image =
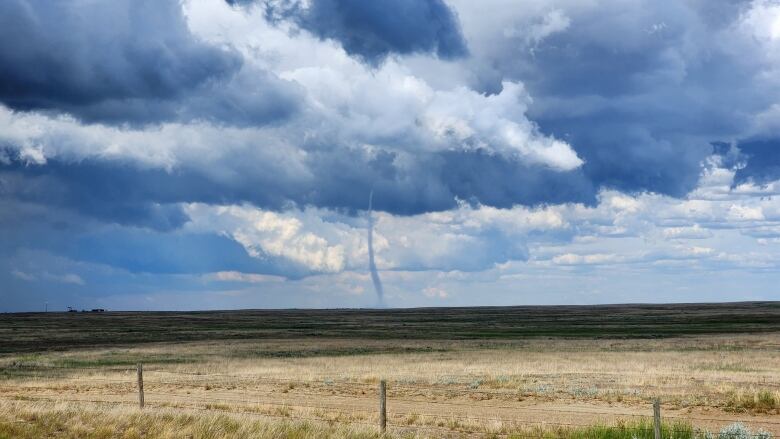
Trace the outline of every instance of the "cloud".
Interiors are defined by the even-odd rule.
[[[582,255],[570,253],[555,256],[552,260],[555,264],[566,265],[595,264],[599,264],[599,265],[625,261],[625,258],[618,255],[610,254],[592,254]]]
[[[79,260],[118,268],[130,273],[141,273],[183,275],[196,275],[220,272],[237,272],[255,274],[267,274],[295,278],[310,274],[310,270],[301,268],[296,262],[268,254],[255,253],[251,256],[244,246],[230,237],[220,233],[194,230],[181,231],[176,233],[149,231],[150,230],[112,226],[102,228],[98,231],[80,233],[61,250],[70,257]]]
[[[647,297],[651,285],[695,288],[704,284],[728,297],[747,297],[730,280],[760,273],[752,285],[765,292],[780,261],[780,163],[777,158],[780,42],[775,33],[779,8],[774,1],[663,3],[647,1],[595,3],[529,0],[518,9],[512,0],[363,2],[339,0],[230,2],[211,0],[57,3],[12,0],[0,6],[0,108],[0,281],[18,306],[39,304],[53,281],[62,300],[77,300],[165,308],[165,300],[233,305],[369,305],[364,207],[370,190],[375,192],[377,265],[383,272],[389,304],[429,304],[445,290],[448,303],[462,304],[478,290],[486,303],[517,303],[550,284],[559,300],[593,302],[608,297]],[[705,274],[728,273],[722,285],[714,285]],[[691,286],[664,283],[665,276],[689,279]],[[641,278],[649,286],[632,290],[628,281]]]
[[[537,128],[525,115],[528,97],[520,83],[503,82],[500,94],[485,96],[473,91],[463,88],[447,93],[438,93],[422,118],[437,139],[450,144],[468,145],[472,149],[483,149],[497,152],[509,157],[518,157],[525,163],[545,166],[562,171],[569,171],[579,167],[584,163],[566,142],[540,135]]]
[[[252,257],[262,260],[277,258],[292,262],[310,274],[321,273],[336,273],[348,270],[366,270],[367,248],[364,220],[318,209],[290,210],[279,213],[259,209],[248,206],[209,206],[201,204],[190,204],[186,210],[192,221],[185,228],[188,232],[215,233],[230,237],[240,243]],[[376,264],[380,270],[413,270],[454,269],[468,271],[481,270],[502,262],[527,258],[527,251],[521,235],[510,224],[528,216],[528,229],[534,228],[536,214],[521,210],[513,214],[513,219],[493,218],[480,210],[462,206],[455,217],[445,214],[426,214],[409,217],[375,213],[375,240]]]
[[[67,205],[94,216],[118,222],[171,230],[187,221],[174,202],[238,203],[250,202],[261,208],[279,209],[289,204],[364,210],[365,187],[376,188],[378,208],[395,213],[412,214],[455,208],[458,199],[481,204],[508,207],[518,203],[532,205],[555,201],[590,201],[595,191],[579,170],[582,162],[568,144],[540,133],[524,115],[528,98],[519,84],[508,84],[501,94],[487,97],[463,89],[436,91],[389,65],[376,75],[362,71],[348,86],[349,78],[338,76],[328,81],[299,73],[292,75],[309,93],[315,111],[286,125],[266,127],[227,127],[212,123],[165,123],[151,130],[146,127],[117,127],[98,124],[84,125],[73,118],[11,112],[0,107],[0,144],[9,145],[3,150],[4,164],[0,171],[13,186],[29,188],[12,194],[24,200]],[[360,88],[380,84],[384,90],[383,104],[353,99]],[[333,93],[334,87],[353,87],[342,94]],[[331,111],[334,107],[348,109],[347,113]],[[106,182],[86,191],[96,181]]]
[[[391,3],[354,0],[323,0],[282,2],[270,0],[263,3],[267,16],[273,21],[289,21],[321,38],[338,41],[346,52],[376,66],[391,54],[432,53],[445,60],[465,56],[468,51],[455,14],[442,0],[402,0]],[[248,1],[227,1],[231,3],[248,3]]]
[[[775,138],[771,139],[746,141],[738,143],[737,148],[742,163],[737,168],[734,184],[753,182],[759,184],[766,184],[771,182],[780,178],[780,155],[776,154],[780,146],[780,139]]]
[[[771,239],[780,231],[780,208],[770,199],[734,192],[724,199],[719,188],[731,186],[731,180],[711,177],[715,172],[704,173],[694,199],[682,200],[655,194],[629,195],[614,191],[601,191],[594,206],[568,203],[533,208],[518,206],[509,209],[463,204],[449,211],[407,216],[377,214],[377,262],[386,279],[388,304],[417,303],[406,293],[412,290],[428,301],[425,290],[433,287],[446,291],[448,303],[462,303],[466,285],[479,285],[494,300],[503,288],[513,291],[511,285],[489,279],[525,279],[529,276],[555,276],[581,286],[589,274],[603,276],[610,270],[609,280],[622,270],[633,270],[637,276],[668,274],[742,270],[767,271],[780,264],[780,253]],[[366,249],[364,218],[324,209],[265,211],[252,206],[215,206],[199,204],[184,206],[190,221],[175,233],[118,227],[70,232],[77,244],[54,247],[79,263],[45,259],[40,253],[0,256],[0,266],[41,277],[40,273],[73,273],[91,281],[82,287],[104,288],[103,279],[122,279],[139,297],[122,299],[134,303],[155,285],[191,291],[211,291],[215,304],[230,299],[245,304],[270,304],[267,294],[285,294],[286,289],[302,289],[309,294],[322,295],[321,307],[332,303],[372,304],[363,293],[371,284],[365,267]],[[336,265],[327,265],[327,248],[340,247]],[[741,212],[761,210],[763,217],[742,214],[736,222],[734,206]],[[88,264],[115,269],[122,271],[102,275]],[[12,274],[8,285],[33,285]],[[29,237],[21,240],[26,246],[36,242]],[[441,299],[438,290],[427,293]],[[556,266],[561,272],[547,272]],[[338,298],[341,293],[354,299]]]
[[[11,273],[13,276],[26,281],[32,281],[36,279],[36,277],[31,274],[23,272],[19,270],[14,269]]]
[[[663,236],[668,239],[703,239],[710,238],[713,236],[712,232],[699,226],[697,223],[692,226],[680,227],[670,227],[663,230]]]
[[[85,283],[83,279],[78,275],[73,273],[55,274],[51,273],[45,271],[37,274],[26,273],[18,270],[14,270],[10,273],[15,277],[25,281],[34,281],[41,280],[60,283],[79,285],[83,286]]]
[[[228,123],[260,124],[286,117],[295,110],[295,88],[268,73],[246,67],[240,54],[226,47],[215,47],[202,42],[189,31],[180,3],[172,0],[139,2],[125,0],[104,4],[89,2],[55,4],[38,0],[11,0],[0,5],[0,40],[7,42],[0,45],[0,61],[5,67],[0,74],[0,101],[14,110],[47,110],[74,115],[84,120],[114,123],[155,123],[166,120],[210,119]]]
[[[219,216],[226,215],[246,223],[248,227],[236,228],[230,231],[236,241],[242,244],[251,256],[258,257],[266,254],[275,257],[281,257],[302,265],[313,271],[322,272],[338,272],[344,270],[344,247],[340,244],[329,244],[328,240],[314,233],[304,230],[302,222],[295,217],[285,216],[272,212],[243,209],[233,207],[219,208],[216,213]]]
[[[73,273],[59,274],[44,273],[43,275],[44,279],[52,280],[57,282],[74,284],[79,285],[85,285],[84,280],[78,275]]]
[[[267,275],[251,273],[244,273],[236,271],[221,271],[204,275],[204,279],[209,281],[230,282],[247,283],[254,284],[258,283],[279,282],[284,281],[284,278],[279,276]]]
[[[759,220],[759,221],[764,219],[764,215],[760,207],[754,207],[734,204],[729,207],[728,214],[728,219],[735,221],[750,221]]]
[[[133,11],[141,17],[156,13],[148,34],[140,31],[145,20],[127,20],[125,3],[108,11],[87,8],[79,14],[104,16],[102,24],[70,30],[78,16],[76,8],[63,8],[64,19],[41,37],[40,56],[54,56],[52,34],[71,32],[76,42],[63,38],[66,48],[85,52],[69,58],[71,72],[99,72],[93,64],[122,70],[115,76],[120,94],[75,83],[56,86],[83,95],[76,108],[58,100],[57,109],[78,118],[3,111],[3,163],[52,164],[51,185],[76,194],[88,178],[76,176],[86,169],[93,182],[124,173],[126,181],[111,181],[112,191],[130,190],[131,197],[120,208],[107,191],[98,191],[85,204],[68,197],[50,196],[98,217],[160,229],[180,227],[187,219],[174,204],[180,202],[235,203],[249,202],[261,208],[279,209],[287,205],[360,210],[366,186],[376,188],[379,209],[406,215],[454,208],[459,200],[497,207],[568,202],[592,203],[602,186],[630,192],[652,191],[681,198],[696,186],[701,165],[712,151],[711,141],[739,132],[733,112],[713,114],[714,123],[684,119],[699,111],[677,111],[699,101],[673,88],[690,86],[690,78],[717,80],[702,54],[711,44],[704,37],[710,29],[718,42],[732,37],[723,54],[726,64],[738,62],[729,50],[746,49],[762,62],[738,66],[744,79],[766,64],[760,50],[774,43],[770,33],[752,47],[747,34],[752,12],[769,6],[756,3],[746,11],[687,6],[636,8],[614,5],[626,13],[606,16],[587,6],[529,4],[523,11],[494,6],[481,13],[458,1],[453,5],[465,18],[463,34],[475,43],[473,57],[456,60],[450,68],[466,73],[449,82],[478,78],[484,65],[494,69],[496,83],[448,86],[420,72],[415,61],[395,58],[370,68],[350,60],[338,46],[267,21],[269,16],[283,20],[319,20],[321,14],[356,14],[374,17],[360,24],[390,32],[398,29],[378,5],[318,2],[294,3],[285,13],[277,2],[236,9],[215,1],[193,0],[183,6],[165,3],[161,9],[146,3]],[[141,113],[158,123],[154,128],[84,124],[88,106],[117,101],[118,108],[131,109],[133,98],[177,107],[176,112],[158,117],[146,107]],[[152,79],[157,89],[143,82],[147,53],[163,42],[170,53],[169,69],[154,68],[156,74],[175,75],[175,80]],[[430,19],[425,13],[456,16],[440,2],[414,2],[395,9],[411,8],[404,18]],[[40,3],[15,3],[14,15],[39,17],[39,26],[54,18]],[[137,48],[132,50],[86,50],[93,40]],[[731,96],[748,111],[761,109],[762,100],[737,99],[737,90]],[[11,165],[18,178],[49,172],[15,165]],[[254,103],[282,113],[266,118],[245,105]],[[605,37],[603,28],[625,29],[626,37],[620,41]],[[59,100],[58,95],[40,84],[28,87]],[[515,46],[534,51],[527,56],[508,56]],[[198,76],[188,81],[192,66],[203,64]],[[624,66],[625,72],[602,71],[606,65]],[[96,88],[107,84],[76,75]],[[344,17],[332,19],[345,25],[359,25]],[[691,50],[692,64],[678,64]],[[711,105],[705,110],[726,109],[729,105]],[[501,18],[495,27],[483,20]],[[267,94],[284,93],[288,101]],[[132,62],[111,57],[132,56]],[[132,39],[137,32],[150,37]]]
[[[428,287],[423,290],[423,293],[426,297],[440,299],[448,299],[449,295],[447,291],[441,288],[437,287]]]
[[[510,8],[511,2],[494,1],[489,6],[465,0],[452,2],[463,22],[463,31],[472,51],[472,59],[465,61],[471,74],[459,76],[480,92],[499,93],[503,82],[521,80],[533,99],[528,114],[547,133],[570,144],[584,162],[583,172],[594,185],[631,192],[652,191],[681,198],[696,186],[701,163],[711,154],[710,142],[744,137],[754,130],[754,117],[777,103],[777,49],[779,40],[770,39],[771,20],[756,17],[772,17],[773,2],[719,2],[663,4],[645,1],[628,3],[611,1],[597,5],[562,1],[525,3],[523,8]]]
[[[125,166],[101,166],[93,162],[67,163],[51,160],[44,165],[27,164],[17,160],[10,165],[0,169],[0,192],[6,199],[67,209],[105,221],[128,225],[134,225],[159,230],[172,230],[178,228],[188,220],[178,205],[164,203],[165,193],[160,193],[155,197],[150,197],[148,191],[153,189],[154,182],[164,177],[165,172],[145,171]],[[144,175],[149,178],[145,183],[135,179]],[[95,184],[101,181],[105,184]]]

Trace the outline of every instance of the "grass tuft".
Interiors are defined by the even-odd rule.
[[[728,396],[725,408],[730,411],[743,412],[747,411],[761,413],[776,413],[780,408],[780,392],[774,392],[767,390],[762,390],[755,392],[731,392]]]

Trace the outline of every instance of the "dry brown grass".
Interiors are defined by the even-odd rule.
[[[50,437],[80,439],[130,439],[153,438],[157,439],[178,438],[218,439],[249,438],[265,439],[278,438],[300,439],[311,438],[380,438],[375,428],[362,427],[357,425],[288,421],[269,421],[246,415],[215,412],[192,412],[169,410],[142,411],[125,407],[74,406],[66,403],[51,404],[39,403],[29,404],[0,402],[0,438],[35,439]]]
[[[37,439],[49,437],[72,439],[162,439],[185,438],[213,439],[251,438],[255,439],[278,438],[298,439],[319,438],[390,439],[397,438],[414,439],[448,437],[505,437],[511,439],[648,439],[652,437],[652,424],[646,421],[620,422],[613,425],[602,424],[583,427],[539,426],[508,428],[498,425],[482,425],[472,428],[456,421],[431,427],[414,426],[412,430],[400,427],[381,435],[375,428],[358,425],[303,421],[282,421],[228,413],[206,413],[189,410],[158,409],[154,411],[93,405],[83,405],[76,408],[64,403],[41,403],[29,404],[0,402],[0,439]],[[703,439],[707,437],[704,431],[695,429],[686,422],[663,423],[662,436],[678,439]]]
[[[263,415],[295,425],[295,418],[308,418],[332,423],[337,434],[370,434],[360,426],[376,424],[376,385],[380,378],[388,379],[390,420],[393,425],[507,434],[525,424],[543,422],[551,424],[610,422],[626,416],[650,414],[649,401],[658,396],[664,401],[664,414],[692,418],[695,424],[714,430],[735,418],[780,433],[775,425],[780,384],[780,334],[757,335],[688,337],[658,340],[593,340],[535,339],[523,341],[468,341],[276,340],[163,344],[0,357],[0,368],[9,372],[0,383],[0,400],[13,401],[13,407],[36,407],[42,400],[109,401],[124,403],[125,411],[135,403],[135,373],[130,366],[136,361],[144,361],[147,403],[156,410],[211,410],[187,416],[237,416],[241,420]],[[137,414],[118,410],[120,423]],[[338,430],[335,425],[351,425],[358,430]],[[328,437],[330,429],[315,437]]]

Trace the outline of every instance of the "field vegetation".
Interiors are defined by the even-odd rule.
[[[207,439],[240,438],[274,439],[279,438],[378,438],[385,437],[416,438],[425,436],[411,431],[382,435],[373,428],[348,425],[291,421],[270,422],[252,416],[231,414],[170,411],[163,410],[155,412],[127,409],[103,409],[91,407],[75,409],[65,404],[50,406],[13,403],[0,403],[0,438],[34,439],[44,437],[54,437],[88,439],[138,439],[146,437],[195,437]],[[653,427],[651,423],[641,421],[630,423],[619,423],[615,425],[597,425],[577,428],[567,427],[541,429],[537,428],[518,429],[504,436],[510,438],[609,439],[648,439],[653,437]],[[696,430],[686,423],[663,424],[663,436],[681,439],[705,439],[706,432]],[[731,439],[752,439],[748,437]]]
[[[780,434],[780,330],[773,330],[780,320],[776,303],[669,307],[605,307],[532,308],[526,322],[516,309],[478,308],[473,314],[492,320],[480,329],[470,310],[338,311],[243,311],[234,313],[143,313],[0,315],[1,350],[0,359],[0,437],[206,438],[211,437],[377,437],[377,387],[380,379],[388,380],[388,437],[491,437],[642,438],[652,436],[648,429],[652,400],[660,398],[668,437],[714,439],[721,430],[739,421],[751,430]],[[137,409],[136,363],[144,363],[145,410]],[[145,336],[146,324],[159,329]],[[604,327],[603,336],[594,336],[600,324]],[[631,326],[634,320],[645,332]]]

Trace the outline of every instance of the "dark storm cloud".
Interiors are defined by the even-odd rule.
[[[737,168],[733,184],[735,185],[747,182],[753,182],[760,185],[765,184],[780,179],[780,139],[776,139],[756,140],[740,142],[737,146],[741,163]]]
[[[706,35],[731,24],[739,9],[712,12],[708,6],[696,12],[681,6],[659,6],[606,17],[599,9],[576,17],[569,28],[535,43],[532,51],[513,56],[526,42],[512,40],[473,61],[492,73],[476,77],[494,79],[478,85],[485,91],[496,87],[492,80],[523,80],[534,98],[530,114],[543,130],[571,144],[585,165],[575,171],[559,172],[478,150],[400,152],[385,150],[370,155],[352,147],[353,139],[336,139],[332,145],[295,145],[306,152],[305,176],[291,177],[279,165],[245,151],[210,164],[222,174],[218,179],[200,165],[182,162],[169,171],[109,161],[50,159],[46,166],[28,166],[19,161],[0,169],[11,196],[33,202],[73,208],[97,219],[164,230],[175,230],[187,221],[177,202],[233,203],[248,202],[263,208],[281,209],[291,205],[363,210],[368,187],[376,190],[376,209],[404,215],[451,209],[459,200],[500,207],[568,202],[593,202],[600,187],[683,196],[696,185],[702,160],[712,152],[710,142],[737,130],[745,122],[732,111],[733,103],[759,106],[762,100],[750,86],[751,66],[728,56],[704,56]],[[247,71],[236,53],[204,44],[190,33],[177,2],[125,2],[76,8],[57,3],[15,0],[3,3],[3,31],[22,43],[0,45],[0,57],[8,68],[0,72],[0,98],[16,109],[51,108],[87,119],[121,123],[200,118],[250,126],[287,117],[300,105],[296,88],[266,72]],[[324,38],[338,39],[349,52],[374,63],[391,53],[432,52],[444,57],[464,54],[465,46],[455,14],[441,1],[368,2],[345,0],[316,0],[305,7],[298,3],[264,3],[271,17],[290,20]],[[703,46],[689,53],[679,52],[687,40]],[[391,139],[390,144],[406,144],[408,139]],[[613,37],[618,29],[624,38]]]
[[[534,206],[559,202],[582,202],[590,204],[595,201],[596,189],[579,170],[560,172],[541,167],[530,166],[502,156],[481,150],[463,151],[452,150],[418,154],[411,165],[390,164],[378,169],[371,166],[375,159],[356,152],[324,153],[318,152],[312,162],[317,181],[326,183],[306,192],[308,203],[323,207],[337,207],[352,211],[365,209],[363,200],[368,187],[374,190],[374,208],[399,215],[412,215],[456,208],[459,201],[496,207],[509,207],[520,204]]]
[[[168,177],[161,171],[141,170],[133,166],[116,163],[101,165],[87,161],[72,163],[51,161],[45,166],[29,165],[15,159],[9,166],[0,165],[0,198],[72,210],[96,219],[120,224],[146,227],[157,230],[172,230],[181,226],[188,219],[178,206],[168,205],[167,200],[175,189],[170,185],[176,181],[168,178],[161,182],[161,177]]]
[[[84,160],[73,162],[51,159],[44,165],[31,164],[6,153],[8,164],[0,164],[0,208],[14,215],[0,215],[1,259],[6,258],[11,271],[19,250],[44,251],[71,260],[119,269],[132,273],[175,274],[193,274],[235,270],[248,273],[270,273],[291,278],[299,278],[312,274],[312,268],[274,255],[249,256],[243,246],[222,235],[193,233],[182,227],[189,219],[180,203],[234,204],[249,203],[266,209],[284,210],[288,207],[308,205],[355,213],[364,209],[367,190],[374,186],[378,208],[394,213],[409,214],[454,208],[459,200],[509,207],[519,199],[530,204],[546,203],[549,199],[591,201],[592,191],[582,189],[582,175],[535,170],[485,152],[426,154],[411,168],[400,165],[392,154],[381,151],[375,154],[340,149],[335,151],[318,151],[307,163],[313,178],[302,182],[271,175],[273,164],[255,167],[254,172],[239,172],[235,181],[216,178],[200,169],[182,167],[169,171],[108,160]],[[472,257],[464,264],[456,253],[451,262],[465,271],[488,268],[494,262],[527,257],[522,243],[504,241],[487,233],[487,242],[471,244]],[[430,260],[409,264],[408,269],[424,269]]]
[[[244,248],[239,243],[223,235],[199,233],[166,233],[134,228],[111,227],[96,233],[84,233],[74,240],[66,250],[66,254],[73,259],[119,267],[133,273],[176,274],[194,274],[224,271],[238,271],[246,273],[272,273],[298,279],[310,271],[286,260],[263,254],[259,257],[249,256]]]
[[[517,37],[505,39],[475,59],[475,87],[489,93],[500,92],[502,79],[522,80],[534,100],[528,115],[546,132],[567,141],[584,161],[583,172],[594,186],[604,186],[631,192],[651,191],[678,197],[693,189],[699,177],[701,163],[712,152],[710,142],[732,138],[749,124],[751,117],[775,99],[757,84],[756,77],[762,74],[764,54],[760,46],[740,43],[737,38],[728,36],[747,2],[666,3],[662,2],[607,2],[599,7],[563,9],[570,21],[566,28],[537,40],[530,40],[521,32]]]
[[[722,223],[653,217],[645,203],[675,204],[664,197],[643,197],[635,214],[605,192],[604,212],[569,206],[540,211],[460,210],[463,203],[503,208],[575,202],[595,206],[602,188],[615,188],[625,193],[655,192],[682,198],[695,187],[710,153],[721,155],[720,165],[736,170],[735,182],[767,183],[780,178],[780,142],[775,138],[747,138],[744,132],[773,128],[773,120],[754,121],[777,101],[777,40],[761,41],[759,23],[743,22],[746,1],[670,2],[605,0],[596,5],[563,1],[525,2],[520,13],[505,4],[464,0],[270,0],[226,0],[256,7],[230,9],[225,3],[166,0],[67,1],[7,0],[0,4],[0,240],[0,307],[31,309],[56,291],[61,309],[74,298],[203,288],[214,271],[272,274],[295,278],[322,272],[324,264],[303,262],[251,242],[267,232],[253,215],[273,217],[336,248],[349,240],[347,231],[362,227],[368,194],[373,190],[374,209],[400,216],[457,209],[444,215],[407,219],[378,214],[377,231],[390,245],[377,249],[379,269],[418,270],[483,270],[504,262],[529,259],[525,240],[539,242],[543,261],[577,236],[643,236],[652,222],[688,229],[727,227]],[[342,259],[326,270],[356,270],[354,241]],[[397,238],[406,231],[427,247],[398,248]],[[742,234],[765,237],[778,236],[770,226]],[[510,143],[489,122],[504,118]],[[493,99],[507,83],[524,92]],[[645,249],[594,245],[596,252]],[[547,149],[546,133],[567,144]],[[243,204],[283,213],[276,215],[244,208]],[[338,45],[360,63],[343,61]],[[497,26],[496,16],[517,19]],[[261,234],[243,239],[241,229]],[[223,209],[186,203],[232,206]]]
[[[459,201],[501,207],[510,207],[517,204],[536,205],[558,202],[594,202],[596,190],[580,171],[562,172],[530,166],[484,151],[452,151],[421,153],[410,160],[397,161],[394,154],[384,151],[372,154],[347,148],[309,150],[306,163],[308,178],[280,173],[274,163],[262,163],[244,158],[239,161],[215,162],[214,167],[226,167],[226,171],[211,175],[208,170],[182,164],[171,171],[108,160],[92,160],[69,161],[50,159],[43,165],[28,164],[17,156],[8,153],[9,164],[0,164],[0,198],[71,210],[101,221],[162,231],[176,230],[189,220],[177,203],[237,204],[248,203],[265,209],[280,210],[294,206],[313,206],[355,212],[364,210],[366,194],[374,187],[376,208],[394,214],[409,215],[455,208]],[[235,178],[223,178],[226,173]]]
[[[594,204],[596,195],[596,189],[580,170],[565,172],[557,172],[547,168],[521,165],[512,160],[478,150],[476,151],[449,151],[442,153],[439,171],[444,184],[455,197],[476,205],[480,204],[502,208],[509,208],[518,204],[531,206],[571,202]]]
[[[673,135],[658,138],[640,121],[614,115],[614,111],[581,119],[559,119],[553,116],[540,118],[539,123],[543,130],[558,135],[566,135],[566,140],[572,144],[577,153],[585,162],[581,170],[591,186],[613,188],[628,192],[650,191],[681,198],[695,187],[699,178],[702,162],[712,151],[711,146],[702,140]]]
[[[328,208],[344,209],[351,212],[364,210],[366,194],[373,188],[375,209],[399,215],[412,215],[455,208],[459,201],[498,207],[509,207],[520,204],[532,206],[557,202],[594,202],[596,190],[579,171],[562,172],[527,165],[512,159],[481,150],[424,152],[402,159],[383,151],[373,154],[345,148],[313,150],[309,152],[308,166],[313,178],[309,184],[297,191],[299,204]],[[296,194],[287,192],[292,198]]]
[[[150,123],[169,120],[205,119],[238,124],[259,124],[285,117],[295,109],[297,99],[295,88],[265,72],[246,72],[240,55],[232,50],[210,46],[191,35],[183,16],[181,3],[171,0],[154,1],[68,2],[33,0],[9,0],[0,2],[0,82],[0,102],[16,110],[47,110],[70,113],[84,120],[114,123]]]
[[[291,2],[281,5],[274,3],[265,3],[268,17],[273,20],[290,20],[300,27],[323,39],[331,39],[340,43],[347,53],[373,65],[378,65],[390,54],[430,53],[446,60],[465,56],[468,51],[456,15],[442,0],[405,0],[383,1],[343,0],[315,0],[305,7],[299,2]],[[230,4],[250,2],[229,0]]]

